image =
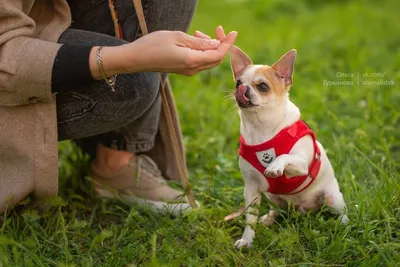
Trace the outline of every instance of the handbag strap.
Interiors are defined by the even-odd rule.
[[[149,33],[148,30],[147,25],[145,19],[142,3],[142,1],[140,0],[133,0],[133,2],[137,17],[138,17],[139,24],[142,34],[145,35]]]
[[[166,121],[169,135],[172,142],[172,147],[174,156],[177,163],[178,171],[182,184],[185,190],[185,193],[192,208],[196,208],[197,206],[191,187],[189,183],[187,170],[184,163],[184,157],[180,148],[179,149],[179,144],[176,130],[168,99],[167,94],[172,94],[168,76],[164,80],[160,72],[160,82],[163,111]],[[133,4],[138,18],[140,28],[143,35],[149,34],[145,18],[143,8],[141,0],[133,0]],[[122,30],[118,20],[118,15],[114,5],[114,0],[109,0],[109,5],[114,24],[115,33],[117,38],[123,39]]]

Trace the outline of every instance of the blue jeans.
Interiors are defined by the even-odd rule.
[[[161,110],[161,101],[159,93],[160,73],[135,73],[131,74],[118,75],[115,93],[111,91],[108,85],[103,81],[95,81],[89,85],[71,89],[70,91],[58,93],[56,97],[59,140],[74,140],[82,149],[93,157],[97,144],[102,144],[115,149],[137,152],[144,152],[149,150],[153,147],[158,128],[159,118]],[[73,21],[73,25],[60,36],[59,43],[68,44],[88,44],[98,46],[114,46],[133,41],[141,36],[138,22],[133,5],[132,0],[115,0],[115,6],[119,14],[119,19],[125,40],[121,40],[114,37],[114,27],[110,13],[107,0],[69,0]],[[187,31],[196,8],[197,0],[143,0],[143,7],[149,31],[166,30],[172,30]]]

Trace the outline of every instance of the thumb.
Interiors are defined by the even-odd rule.
[[[183,41],[183,44],[187,47],[196,50],[214,50],[218,48],[218,47],[221,43],[219,40],[211,39],[200,38],[188,35],[186,35]]]
[[[228,52],[233,45],[237,37],[238,33],[236,31],[232,31],[227,35],[221,44],[218,48],[218,50],[224,53],[224,54]]]

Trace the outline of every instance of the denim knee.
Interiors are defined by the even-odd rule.
[[[62,92],[57,94],[57,115],[59,136],[60,140],[69,139],[76,139],[116,130],[133,122],[139,118],[152,106],[158,95],[160,82],[159,73],[135,73],[131,74],[118,75],[116,85],[116,91],[112,92],[108,85],[103,81],[98,81],[93,83],[84,90],[67,92]]]
[[[121,86],[119,90],[121,90],[119,95],[121,96],[120,101],[116,101],[124,111],[124,116],[128,120],[134,121],[142,115],[145,111],[149,109],[156,99],[159,92],[160,84],[160,73],[142,72],[144,73],[139,73],[122,75],[116,79],[120,79]],[[118,90],[118,80],[117,85],[116,90]]]

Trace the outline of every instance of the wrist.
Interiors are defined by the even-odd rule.
[[[118,74],[127,73],[131,72],[125,66],[126,57],[124,59],[124,52],[123,46],[104,46],[101,52],[103,67],[104,76],[109,77]],[[94,79],[99,80],[104,79],[103,75],[100,70],[97,63],[97,53],[100,46],[94,46],[91,50],[89,57],[89,61],[90,71]]]
[[[122,74],[123,73],[134,73],[138,72],[143,71],[142,67],[140,63],[140,53],[137,53],[137,48],[136,50],[135,42],[131,42],[133,43],[125,44],[120,46],[118,51],[115,55],[115,56],[120,58],[119,62],[119,66],[118,66]]]

